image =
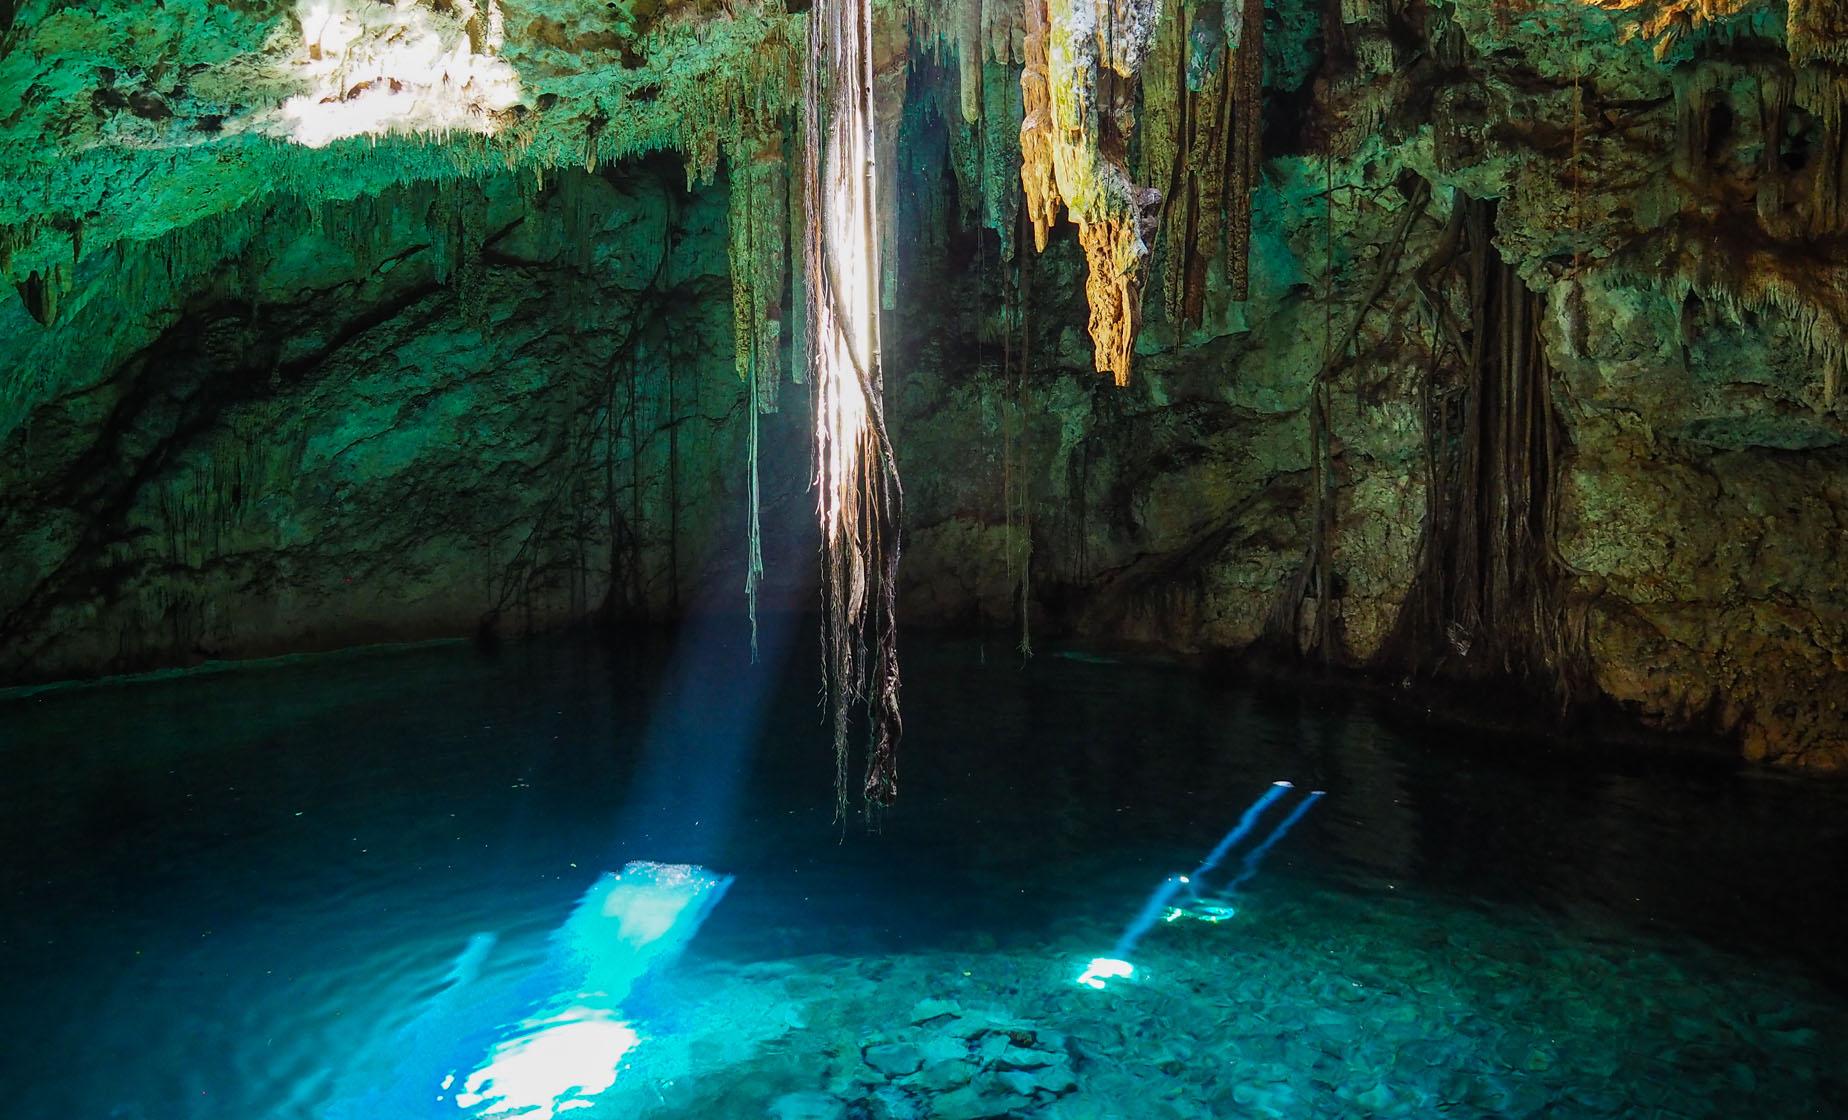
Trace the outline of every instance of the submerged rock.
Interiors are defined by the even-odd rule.
[[[773,1100],[768,1113],[769,1120],[845,1120],[847,1113],[846,1101],[822,1092],[807,1091],[786,1094]]]
[[[888,1078],[899,1078],[914,1073],[923,1065],[924,1056],[917,1046],[907,1043],[888,1043],[868,1047],[863,1053],[867,1064]]]

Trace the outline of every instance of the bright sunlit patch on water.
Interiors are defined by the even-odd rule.
[[[601,993],[610,1003],[622,999],[643,975],[671,960],[685,948],[732,882],[732,878],[697,866],[637,861],[627,864],[619,874],[605,874],[586,893],[565,923],[552,935],[554,963],[582,991]]]
[[[1077,983],[1098,990],[1103,990],[1110,979],[1130,979],[1134,973],[1134,966],[1126,961],[1110,958],[1094,958],[1085,970],[1077,979]]]
[[[641,1041],[636,1031],[609,1009],[575,1005],[561,1013],[521,1024],[518,1033],[494,1046],[485,1064],[468,1076],[454,1098],[457,1106],[485,1117],[531,1120],[548,1120],[562,1113],[590,1107],[595,1097],[615,1084],[623,1057]]]
[[[533,1016],[492,1048],[485,1062],[465,1079],[455,1097],[456,1105],[483,1117],[543,1120],[587,1106],[615,1083],[622,1060],[641,1040],[616,1006],[642,976],[679,954],[731,883],[731,878],[694,866],[637,861],[599,879],[553,936],[555,976],[566,981],[575,995],[565,997],[566,1010]]]
[[[587,1107],[616,1083],[625,1058],[643,1041],[634,1019],[621,1006],[639,982],[665,968],[686,946],[732,882],[732,877],[692,865],[635,861],[598,878],[552,935],[542,963],[501,976],[490,965],[499,939],[484,933],[470,939],[439,992],[389,1038],[386,1069],[368,1068],[320,1114],[331,1120],[422,1120],[432,1115],[501,1120],[545,1120]]]

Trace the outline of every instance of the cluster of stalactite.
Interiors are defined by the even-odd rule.
[[[1821,374],[1823,405],[1833,405],[1848,352],[1848,267],[1841,263],[1841,249],[1848,236],[1848,70],[1826,63],[1795,64],[1778,58],[1707,59],[1676,69],[1677,131],[1671,164],[1678,179],[1694,194],[1727,202],[1746,191],[1759,236],[1748,236],[1751,227],[1724,219],[1690,225],[1672,242],[1667,259],[1638,262],[1640,270],[1667,272],[1680,287],[1735,310],[1773,311],[1797,323]]]
[[[1240,0],[1235,6],[1207,1],[1167,5],[1156,35],[1143,84],[1141,178],[1162,192],[1161,224],[1163,304],[1168,319],[1178,325],[1197,325],[1201,320],[1211,263],[1223,260],[1224,279],[1235,301],[1248,298],[1252,192],[1256,184],[1262,147],[1263,0]]]
[[[948,0],[917,9],[912,21],[918,48],[952,62],[955,93],[941,109],[952,125],[951,156],[961,196],[978,201],[977,220],[1000,238],[1003,260],[1013,259],[1017,212],[1023,204],[1037,249],[1044,250],[1062,212],[1071,218],[1087,260],[1086,292],[1095,366],[1121,384],[1127,381],[1143,310],[1143,295],[1159,245],[1164,314],[1176,324],[1198,324],[1209,285],[1223,279],[1233,300],[1247,298],[1252,199],[1262,153],[1263,3],[1259,0],[1181,2],[1040,0]]]
[[[313,234],[385,225],[396,210],[427,214],[435,234],[430,249],[435,280],[455,289],[467,320],[483,324],[480,252],[486,214],[470,178],[456,174],[417,179],[407,170],[404,179],[378,191],[342,201],[316,193],[278,190],[259,204],[225,211],[174,229],[154,240],[119,240],[99,250],[87,240],[83,223],[58,219],[0,228],[0,282],[12,285],[27,312],[44,328],[28,336],[27,360],[0,378],[0,438],[14,430],[39,403],[62,390],[71,379],[91,376],[96,358],[92,344],[102,322],[154,320],[200,289],[222,282],[247,289],[256,283],[235,264],[257,238],[285,226]],[[14,253],[50,233],[61,243],[61,260],[49,268],[15,269]],[[536,168],[534,176],[520,178],[521,190],[530,201],[544,187],[545,171]],[[368,240],[357,239],[353,249],[365,263]]]
[[[1634,13],[1639,20],[1637,31],[1653,45],[1657,58],[1666,58],[1684,41],[1705,29],[1746,14],[1757,6],[1753,0],[1590,0],[1606,10]],[[1791,62],[1829,61],[1848,64],[1848,0],[1787,0],[1784,33]]]
[[[1435,339],[1432,366],[1422,386],[1426,507],[1416,575],[1384,657],[1417,673],[1465,679],[1511,679],[1554,691],[1563,707],[1586,689],[1589,678],[1582,603],[1574,601],[1574,575],[1557,547],[1558,504],[1564,445],[1554,401],[1554,377],[1540,334],[1545,299],[1529,289],[1493,246],[1496,203],[1456,195],[1448,224],[1431,256],[1412,272],[1427,327]]]
[[[1015,229],[1022,195],[1020,142],[1024,113],[1019,69],[1025,60],[1025,8],[1012,0],[950,0],[941,7],[918,7],[913,17],[912,43],[925,74],[918,96],[907,102],[904,112],[917,115],[904,127],[908,138],[935,134],[938,122],[945,127],[947,152],[913,143],[912,157],[903,164],[918,175],[916,183],[930,193],[941,161],[948,158],[965,221],[991,231],[999,240],[1001,260],[1012,261],[1016,243]],[[953,69],[933,72],[929,68],[933,58]],[[942,228],[929,231],[941,241]],[[946,208],[932,212],[949,216]]]
[[[1843,0],[1789,0],[1787,8],[1787,43],[1793,62],[1826,61],[1848,65],[1848,3]]]
[[[1712,188],[1719,166],[1739,144],[1733,134],[1743,131],[1735,122],[1749,114],[1755,121],[1757,161],[1746,171],[1759,224],[1774,239],[1793,241],[1848,233],[1848,144],[1844,144],[1844,124],[1848,124],[1848,71],[1826,64],[1792,65],[1780,59],[1706,59],[1675,70],[1677,132],[1672,161],[1677,176],[1698,193]]]
[[[728,259],[732,278],[734,362],[747,402],[746,516],[747,526],[745,594],[752,627],[752,653],[756,654],[757,593],[764,573],[761,542],[759,416],[778,412],[785,368],[791,381],[803,381],[807,354],[801,303],[789,294],[803,290],[803,255],[790,249],[801,240],[804,222],[800,159],[791,157],[803,140],[788,117],[804,86],[800,52],[781,24],[772,24],[761,46],[738,72],[726,75],[703,93],[709,104],[684,112],[679,146],[685,155],[689,185],[712,182],[723,162],[728,182]]]
[[[1658,58],[1666,58],[1684,38],[1706,26],[1719,23],[1737,15],[1753,4],[1754,0],[1592,0],[1606,10],[1631,13],[1639,20],[1635,31],[1651,43]]]
[[[1027,0],[1023,52],[1022,182],[1037,247],[1043,250],[1061,203],[1075,224],[1088,264],[1086,290],[1096,369],[1126,385],[1142,312],[1142,297],[1161,196],[1159,190],[1136,184],[1126,161],[1136,122],[1135,107],[1144,60],[1155,37],[1159,0]]]
[[[730,239],[737,369],[760,413],[775,409],[780,360],[787,353],[796,380],[812,369],[817,403],[817,483],[823,509],[826,629],[841,788],[846,789],[848,711],[864,700],[874,732],[864,792],[875,803],[891,796],[890,743],[897,734],[896,665],[889,646],[890,565],[896,561],[898,484],[876,403],[880,390],[877,351],[856,358],[857,283],[841,275],[838,219],[825,210],[843,188],[834,157],[858,141],[837,131],[851,117],[885,182],[865,188],[871,208],[867,258],[876,262],[872,296],[886,310],[898,304],[897,244],[918,232],[898,230],[894,170],[926,157],[917,181],[934,185],[947,157],[964,213],[999,239],[1002,264],[1022,276],[1015,253],[1026,228],[1043,251],[1062,210],[1074,223],[1087,263],[1086,293],[1096,369],[1127,383],[1158,231],[1166,247],[1163,304],[1174,323],[1199,323],[1208,286],[1223,277],[1234,300],[1248,296],[1251,205],[1262,153],[1263,0],[1162,6],[1157,0],[948,0],[874,16],[839,4],[812,9],[804,127],[794,132],[772,124],[780,98],[746,92],[782,73],[759,74],[731,93],[732,111],[688,116],[707,123],[683,139],[691,178],[705,181],[723,156],[731,185]],[[762,565],[753,497],[746,588],[753,596]],[[793,164],[802,167],[800,191],[778,171]],[[871,402],[864,428],[853,428],[861,400]],[[920,207],[947,224],[949,205]],[[918,139],[927,135],[941,146],[924,157]],[[1009,312],[1008,339],[1026,314]],[[756,494],[754,422],[750,494]],[[808,293],[806,312],[787,296]]]

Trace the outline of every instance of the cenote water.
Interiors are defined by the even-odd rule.
[[[1810,1117],[1848,1112],[1847,789],[1625,750],[1409,725],[1351,695],[1254,690],[1192,665],[1042,654],[1024,664],[1002,644],[911,640],[900,800],[876,831],[837,825],[810,629],[770,635],[765,665],[750,666],[742,634],[698,629],[618,649],[550,640],[484,654],[462,644],[363,652],[17,695],[4,700],[5,971],[0,1115],[20,1120],[502,1115],[610,1117]],[[454,1090],[514,1023],[473,1023],[448,1092],[407,1043],[433,1006],[466,1023],[478,993],[542,970],[549,939],[601,873],[639,860],[694,864],[736,877],[682,957],[656,967],[567,1058],[605,1071],[602,1093],[459,1107]],[[1074,982],[1088,960],[1106,953],[1159,881],[1195,865],[1276,779],[1327,792],[1238,892],[1224,921],[1158,921],[1134,949],[1135,974],[1095,991]]]

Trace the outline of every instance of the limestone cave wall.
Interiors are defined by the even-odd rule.
[[[742,579],[744,401],[730,373],[732,330],[723,191],[688,192],[677,161],[522,179],[510,174],[393,188],[357,199],[310,205],[284,198],[241,220],[183,291],[160,286],[133,317],[112,297],[65,309],[66,377],[8,438],[0,457],[0,670],[15,680],[38,680],[382,640],[525,631],[585,619],[666,618],[716,602],[718,585]],[[772,555],[801,550],[805,517],[788,516],[807,471],[797,428],[763,464],[777,526]],[[168,271],[158,241],[121,267]],[[8,334],[17,350],[43,333],[29,322]]]
[[[908,498],[902,615],[916,624],[978,625],[1023,645],[1053,633],[1336,663],[1392,681],[1503,682],[1563,708],[1608,699],[1654,725],[1729,734],[1750,758],[1812,768],[1848,765],[1847,439],[1838,394],[1848,293],[1844,60],[1788,12],[1640,4],[1271,3],[1246,13],[1192,0],[1160,6],[1136,87],[1114,85],[1107,149],[1083,174],[1143,184],[1050,225],[1034,180],[1035,145],[1033,12],[997,5],[881,5],[880,80],[888,409]],[[122,29],[81,7],[4,30],[8,167],[45,170],[46,189],[0,189],[8,288],[0,304],[0,671],[15,682],[360,642],[743,607],[748,427],[759,424],[769,598],[776,607],[810,604],[815,563],[796,261],[790,259],[794,13],[653,7],[598,35],[599,17],[553,0],[503,7],[519,99],[482,108],[436,161],[407,133],[306,148],[202,78],[182,90],[97,52]],[[301,68],[280,3],[239,9],[251,50]],[[1098,254],[1139,270],[1099,334]],[[31,91],[60,81],[91,98],[69,119]],[[21,139],[30,127],[68,137],[69,167]],[[461,21],[461,8],[404,0],[393,8]],[[228,138],[157,149],[159,132]],[[764,376],[755,409],[740,371]]]

